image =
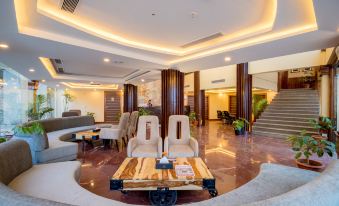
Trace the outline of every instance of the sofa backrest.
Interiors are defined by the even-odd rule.
[[[31,152],[28,143],[22,140],[10,140],[10,141],[3,143],[0,144],[0,181],[4,184],[8,184],[16,177],[25,171],[31,168],[32,166],[32,161]]]
[[[41,120],[33,121],[29,123],[37,122],[41,123],[46,133],[47,133],[59,130],[77,127],[94,125],[95,123],[94,118],[91,116],[76,116],[72,117],[54,118],[53,118]]]

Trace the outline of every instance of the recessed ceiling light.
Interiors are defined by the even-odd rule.
[[[104,58],[103,61],[107,63],[108,62],[110,62],[110,59],[108,58]]]
[[[122,64],[124,62],[122,61],[117,61],[119,60],[113,62],[116,64]]]
[[[10,47],[6,44],[2,44],[4,43],[0,44],[0,48],[6,49]]]
[[[144,82],[146,80],[142,79],[141,78],[141,82]]]
[[[90,84],[94,84],[93,80],[92,82],[91,80]]]
[[[230,57],[226,57],[223,59],[227,62],[231,61],[231,58]]]
[[[56,87],[59,87],[61,85],[57,84],[56,83]]]
[[[33,68],[31,68],[27,71],[31,72],[35,72],[35,69]]]
[[[43,80],[40,81],[43,82],[43,83],[47,81],[43,79]]]

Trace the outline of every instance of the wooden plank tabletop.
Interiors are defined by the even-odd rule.
[[[111,180],[123,180],[123,185],[124,189],[129,190],[155,190],[159,187],[167,187],[171,189],[182,190],[193,190],[202,189],[202,184],[204,179],[214,179],[208,168],[201,158],[177,158],[174,162],[174,167],[175,169],[175,165],[191,165],[195,175],[194,177],[177,177],[174,169],[170,169],[165,170],[155,169],[156,159],[154,158],[126,158],[113,176]]]
[[[83,140],[84,137],[85,139],[86,140],[92,140],[94,136],[95,137],[99,136],[99,132],[93,132],[93,130],[87,130],[89,131],[84,131],[75,133],[75,139],[79,140]]]

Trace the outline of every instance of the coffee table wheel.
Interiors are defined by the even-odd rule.
[[[163,189],[165,190],[161,190],[151,191],[149,193],[149,197],[151,205],[162,206],[168,206],[173,205],[176,203],[177,199],[177,191],[173,190]]]
[[[128,193],[126,190],[121,190],[121,193],[125,195]]]
[[[215,189],[211,189],[213,190],[209,190],[209,194],[213,197],[216,197],[218,195],[218,191]]]

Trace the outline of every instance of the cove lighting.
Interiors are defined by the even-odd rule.
[[[141,82],[145,82],[145,80],[143,79],[141,79]]]

